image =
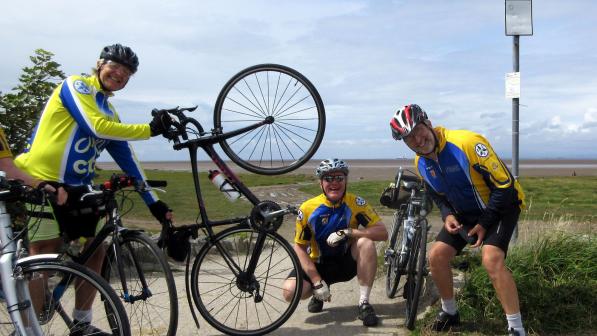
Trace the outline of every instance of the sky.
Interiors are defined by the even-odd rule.
[[[31,65],[29,58],[38,47],[51,51],[66,75],[89,73],[104,45],[119,43],[132,47],[140,59],[140,67],[125,89],[116,93],[112,100],[123,121],[129,123],[149,123],[151,108],[199,105],[197,116],[207,130],[212,128],[213,107],[219,91],[229,78],[244,68],[261,63],[278,63],[297,69],[316,86],[324,102],[327,122],[324,140],[314,158],[379,159],[408,158],[414,156],[404,144],[391,139],[389,120],[395,111],[406,104],[417,103],[425,109],[434,124],[453,129],[470,129],[487,137],[498,154],[507,160],[512,154],[512,100],[505,97],[505,74],[513,71],[513,37],[505,36],[504,1],[450,0],[405,1],[377,0],[234,0],[104,1],[84,5],[79,1],[53,0],[25,0],[4,2],[0,19],[0,38],[2,45],[0,68],[0,91],[6,93],[16,86],[23,67]],[[597,31],[597,2],[590,0],[535,0],[533,4],[533,36],[520,36],[521,97],[520,102],[520,159],[561,158],[597,158],[597,46],[594,42]],[[162,137],[133,143],[140,161],[187,160],[187,152],[175,152]]]

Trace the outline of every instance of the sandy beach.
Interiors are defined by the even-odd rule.
[[[597,160],[521,160],[519,163],[519,177],[530,176],[597,176]],[[349,159],[345,160],[350,164],[351,169],[350,180],[391,180],[395,175],[397,167],[401,166],[409,169],[413,168],[413,160],[397,159],[393,160],[389,159],[368,160],[358,159]],[[184,171],[190,171],[190,162],[186,161],[150,161],[141,163],[145,169]],[[290,173],[299,174],[313,174],[315,167],[319,164],[320,160],[311,160],[301,167]],[[210,161],[199,161],[199,170],[204,172],[210,169],[216,169],[216,166]],[[99,162],[98,165],[101,169],[117,169],[116,163],[110,162]],[[227,162],[233,171],[240,173],[245,171],[231,162]],[[510,167],[511,165],[510,160],[505,163]]]

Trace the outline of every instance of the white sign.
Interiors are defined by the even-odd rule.
[[[505,80],[505,97],[510,99],[515,98],[520,98],[520,72],[514,72],[510,73],[506,73]]]

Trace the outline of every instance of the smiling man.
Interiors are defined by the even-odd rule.
[[[30,255],[57,252],[64,240],[68,241],[83,237],[87,238],[87,246],[93,240],[100,217],[94,209],[80,201],[81,188],[72,193],[73,187],[91,184],[94,176],[96,159],[105,148],[124,172],[140,181],[145,180],[145,175],[128,141],[141,140],[164,133],[170,127],[168,114],[158,113],[149,124],[123,124],[109,100],[116,91],[122,90],[139,67],[138,57],[130,48],[116,43],[102,48],[93,76],[70,76],[57,87],[49,98],[24,152],[16,158],[15,165],[35,178],[65,188],[70,196],[66,204],[52,204],[52,219],[42,221],[39,227],[29,229]],[[73,314],[75,320],[71,329],[71,335],[91,334],[106,335],[91,324],[91,303],[95,293],[93,289],[82,286],[77,292],[77,301]],[[155,217],[161,221],[171,218],[171,211],[166,204],[158,199],[154,192],[144,192],[141,196]],[[96,251],[86,265],[98,273],[105,253],[101,248]],[[42,302],[34,297],[34,304],[38,310]],[[37,289],[32,287],[32,293]]]
[[[316,171],[322,191],[320,195],[308,200],[301,205],[296,223],[295,240],[294,248],[299,258],[303,273],[303,287],[302,300],[313,296],[308,306],[308,311],[314,313],[322,311],[324,301],[331,301],[330,284],[349,281],[356,276],[360,287],[360,297],[358,303],[358,318],[362,320],[364,326],[375,326],[379,321],[368,299],[375,277],[377,266],[377,256],[374,242],[386,240],[389,235],[380,218],[364,199],[346,191],[347,190],[349,167],[347,163],[338,159],[329,159],[321,162]],[[296,282],[296,275],[292,271],[285,283],[285,293],[293,293]]]
[[[505,265],[505,260],[511,236],[517,223],[520,212],[524,205],[524,194],[520,185],[494,151],[488,141],[482,135],[466,130],[451,130],[441,127],[433,127],[425,111],[417,104],[410,104],[398,110],[391,119],[390,126],[394,140],[402,140],[416,154],[415,166],[420,176],[425,180],[427,189],[440,210],[444,224],[429,253],[429,262],[432,276],[441,297],[442,309],[433,325],[435,331],[446,331],[461,323],[454,296],[451,261],[466,245],[469,240],[473,247],[481,247],[482,263],[490,278],[507,318],[509,336],[525,336],[520,312],[518,292],[512,275]]]

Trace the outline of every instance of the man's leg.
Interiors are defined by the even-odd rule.
[[[296,289],[296,277],[288,277],[283,284],[283,293],[284,299],[289,303],[292,298],[293,294]],[[307,299],[312,296],[312,287],[310,282],[306,280],[303,280],[303,284],[301,296],[301,300]]]
[[[443,331],[449,329],[451,326],[459,324],[459,317],[454,297],[453,280],[453,275],[451,267],[451,261],[458,252],[453,246],[441,241],[436,241],[433,245],[429,253],[429,261],[431,274],[441,298],[442,310],[433,325],[433,329],[437,331]]]
[[[34,308],[37,313],[41,312],[45,301],[41,298],[45,297],[44,289],[45,291],[45,283],[47,280],[47,275],[44,273],[43,278],[30,281],[29,286],[30,294]],[[35,241],[31,242],[29,246],[29,254],[32,256],[40,254],[49,253],[56,253],[59,249],[62,243],[62,238],[56,238],[52,239]]]
[[[367,238],[360,238],[351,245],[351,254],[357,265],[357,277],[360,287],[360,295],[358,308],[359,310],[359,319],[363,320],[363,325],[368,326],[374,326],[378,324],[378,318],[369,302],[369,297],[374,280],[377,268],[377,255],[374,242]]]
[[[76,293],[75,305],[75,309],[81,311],[90,311],[96,294],[96,289],[92,286],[88,284],[76,284],[77,288]],[[101,244],[95,252],[89,259],[85,265],[86,266],[93,271],[100,274],[101,270],[102,263],[104,259],[106,253],[105,249],[104,244]],[[87,249],[93,240],[93,237],[88,237],[85,245],[85,249]]]

